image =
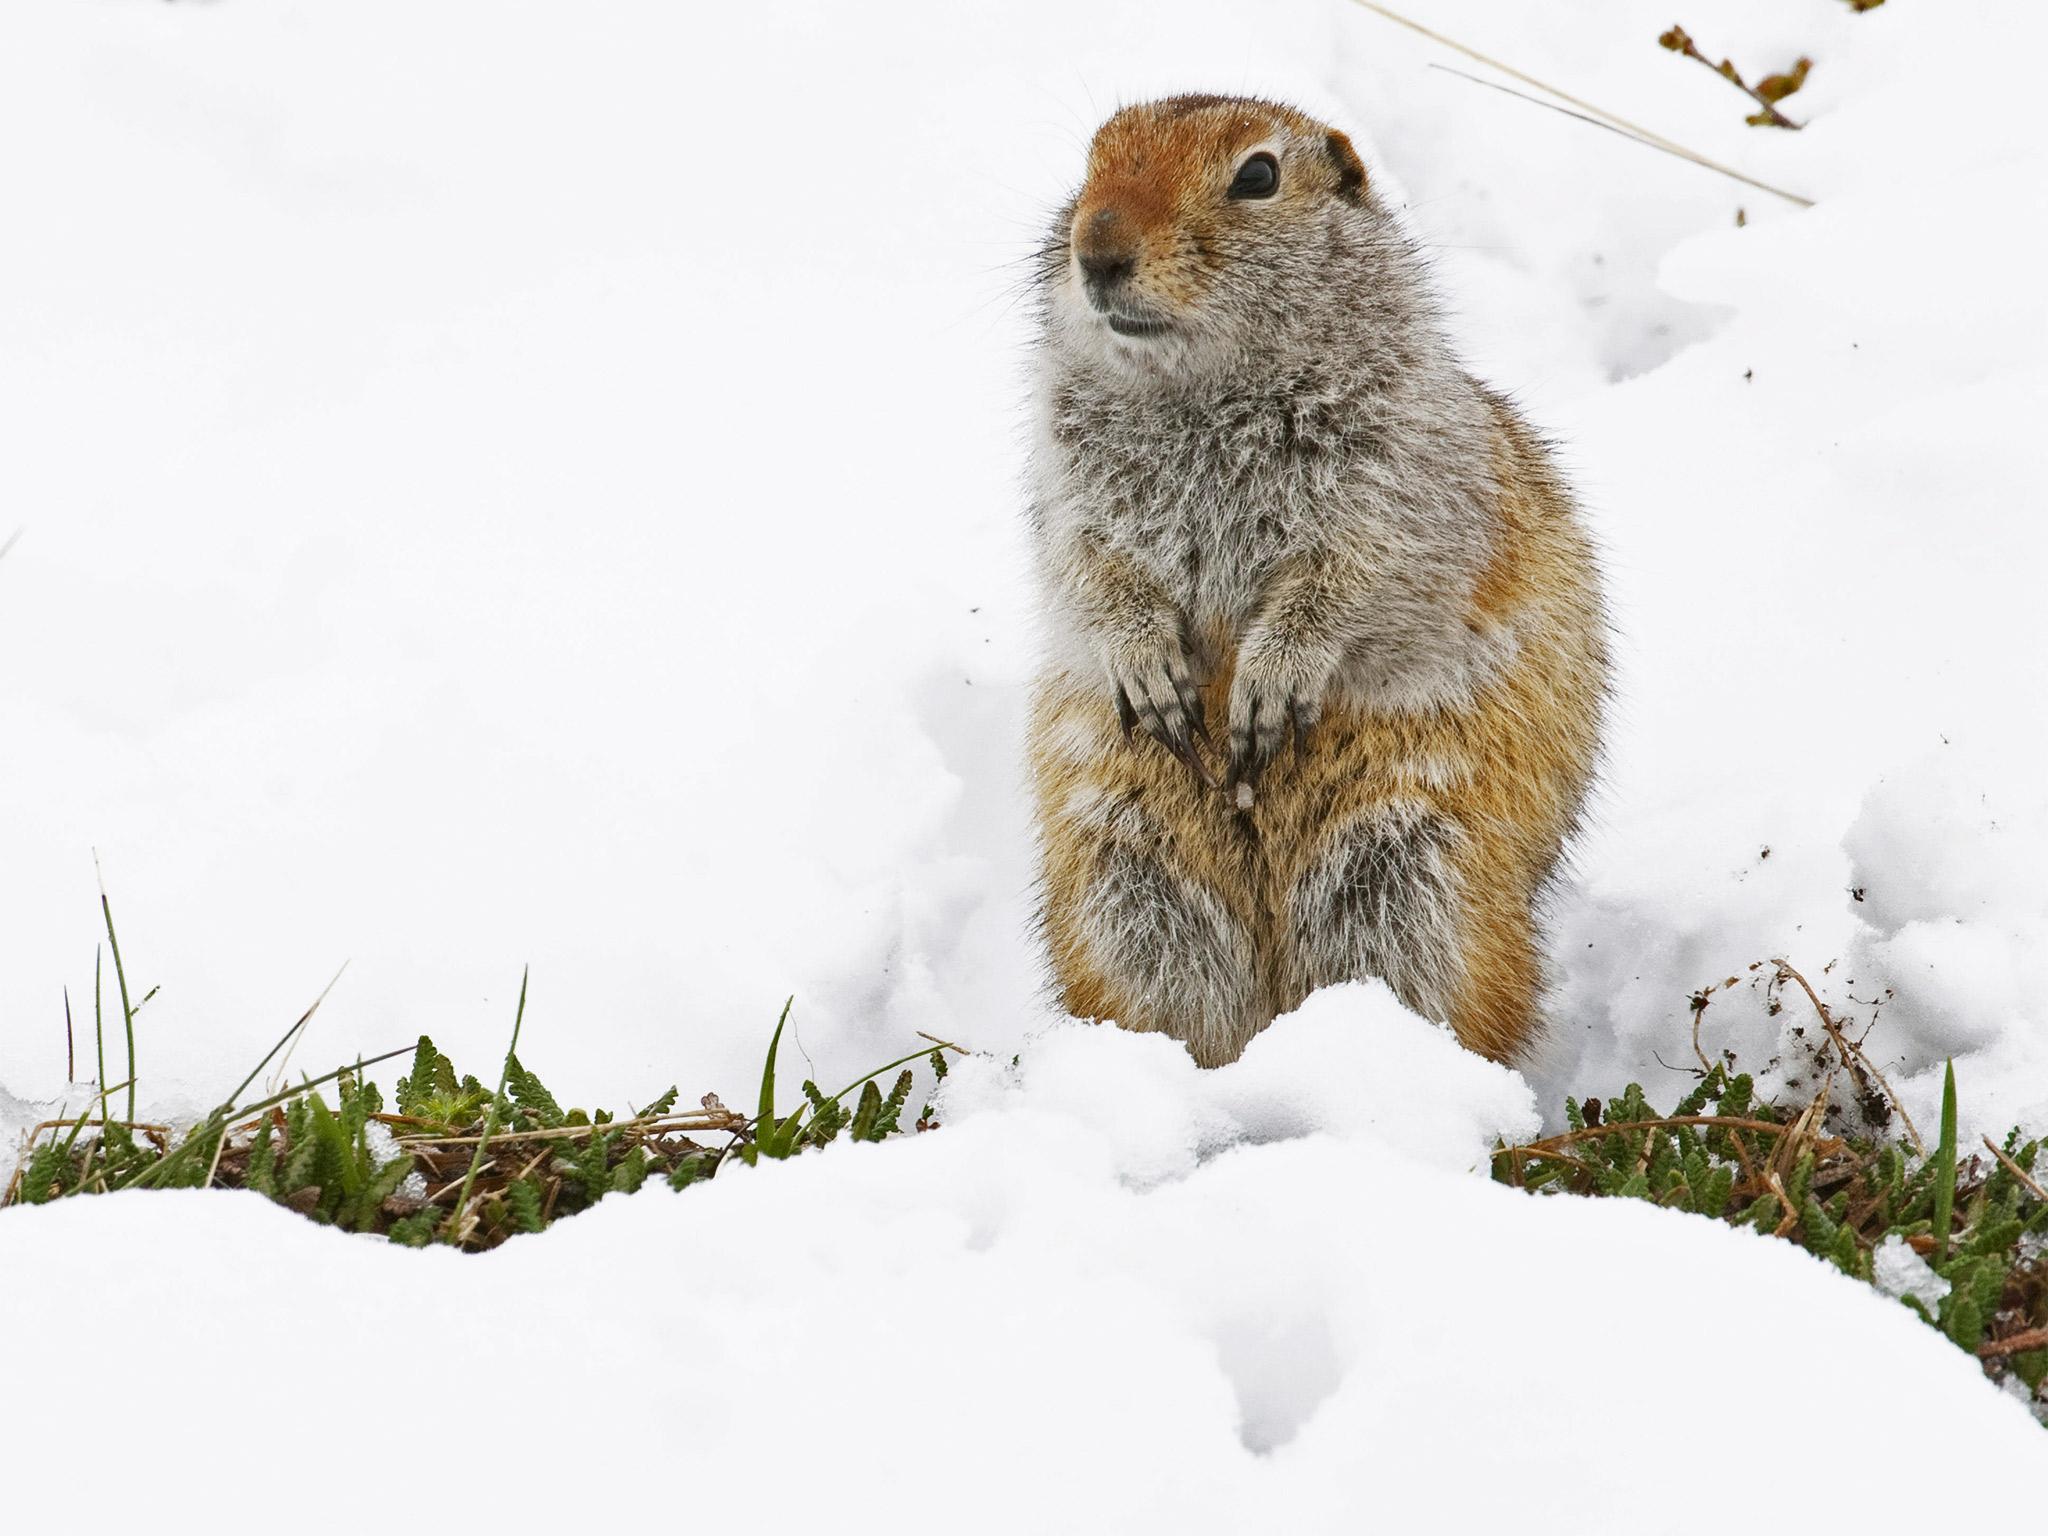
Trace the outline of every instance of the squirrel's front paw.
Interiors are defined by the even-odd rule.
[[[1202,700],[1184,647],[1175,644],[1148,656],[1128,656],[1110,666],[1116,709],[1126,738],[1138,727],[1188,767],[1205,787],[1215,788],[1215,780],[1200,754],[1200,748],[1210,747]]]
[[[1232,683],[1229,710],[1230,753],[1228,782],[1237,808],[1249,810],[1259,778],[1280,753],[1291,731],[1297,754],[1304,748],[1310,731],[1320,715],[1324,682],[1254,655],[1243,658]]]

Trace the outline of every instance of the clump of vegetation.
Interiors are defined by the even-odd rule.
[[[2036,1173],[2044,1145],[2012,1131],[2001,1145],[1984,1138],[1985,1155],[1958,1156],[1954,1067],[1946,1075],[1939,1142],[1915,1151],[1881,1134],[1836,1134],[1829,1130],[1831,1100],[1839,1071],[1863,1094],[1874,1084],[1870,1070],[1844,1049],[1813,1098],[1793,1108],[1759,1101],[1754,1081],[1727,1061],[1702,1062],[1695,1088],[1667,1114],[1655,1110],[1635,1083],[1614,1099],[1566,1102],[1567,1131],[1530,1144],[1497,1149],[1493,1177],[1525,1190],[1640,1199],[1713,1218],[1797,1243],[1853,1277],[1883,1287],[1980,1362],[1988,1377],[2022,1384],[2037,1416],[2048,1423],[2048,1194]],[[1831,1042],[1840,1026],[1815,997]],[[1805,981],[1778,961],[1779,974]],[[1695,993],[1695,1020],[1705,1005]]]
[[[1804,125],[1783,114],[1778,104],[1801,89],[1812,67],[1812,59],[1801,56],[1786,70],[1765,75],[1751,86],[1728,58],[1713,60],[1700,50],[1682,26],[1673,26],[1658,37],[1659,45],[1705,66],[1750,97],[1759,109],[1746,116],[1745,121],[1751,125],[1796,130]],[[1857,9],[1869,9],[1870,5],[1859,5]]]
[[[768,1046],[754,1115],[728,1109],[714,1093],[679,1111],[676,1086],[626,1114],[566,1108],[516,1054],[527,998],[523,979],[512,1038],[495,1091],[464,1073],[423,1034],[389,1107],[366,1068],[405,1054],[402,1050],[340,1068],[248,1103],[242,1098],[263,1071],[301,1036],[320,1005],[317,1000],[221,1104],[198,1124],[181,1130],[132,1118],[134,1007],[122,973],[120,991],[131,1068],[129,1080],[104,1088],[82,1115],[37,1126],[0,1199],[0,1207],[136,1188],[251,1189],[318,1222],[416,1247],[438,1242],[481,1252],[661,1177],[678,1189],[714,1177],[729,1160],[785,1159],[839,1140],[880,1141],[901,1131],[915,1080],[908,1064],[924,1057],[943,1079],[950,1042],[935,1041],[827,1096],[807,1079],[801,1105],[785,1116],[776,1109],[776,1069],[790,1006],[786,1003]],[[129,1116],[113,1118],[108,1101],[129,1090]],[[927,1103],[913,1126],[920,1131],[936,1127]],[[105,1029],[96,997],[95,1018],[102,1064]],[[121,968],[109,909],[106,920],[118,974]],[[886,1094],[877,1079],[899,1071]]]

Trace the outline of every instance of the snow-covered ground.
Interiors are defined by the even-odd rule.
[[[1924,1125],[1953,1053],[1967,1130],[2048,1129],[2048,723],[2048,522],[2038,424],[2048,414],[2038,16],[1974,1],[1708,0],[1674,18],[1614,0],[1557,8],[1410,0],[1418,19],[1818,204],[1808,211],[1428,66],[1470,64],[1341,0],[720,6],[10,0],[0,29],[0,541],[0,863],[0,1128],[65,1099],[65,988],[89,1077],[97,849],[138,990],[144,1102],[165,1113],[215,1100],[348,959],[297,1065],[315,1068],[431,1034],[477,1071],[501,1052],[521,965],[535,975],[522,1053],[568,1100],[637,1103],[673,1082],[742,1100],[782,997],[817,1076],[845,1080],[932,1030],[988,1054],[950,1089],[943,1133],[609,1205],[478,1263],[342,1239],[252,1200],[143,1196],[0,1216],[14,1381],[128,1380],[162,1405],[153,1487],[223,1493],[190,1470],[235,1444],[234,1495],[318,1476],[306,1445],[358,1445],[421,1493],[527,1448],[532,1424],[609,1469],[619,1509],[786,1513],[802,1488],[955,1528],[1213,1529],[1274,1516],[1318,1529],[1706,1523],[1703,1440],[1737,1456],[1764,1389],[1811,1428],[1813,1462],[1936,1423],[1992,1460],[2048,1462],[2048,1440],[1909,1313],[1781,1245],[1650,1210],[1520,1198],[1471,1175],[1494,1133],[1528,1134],[1566,1092],[1685,1091],[1693,989],[1782,954],[1861,1020],[1889,993],[1869,1043]],[[1166,1043],[1059,1025],[1037,990],[1017,741],[1033,642],[1016,513],[1023,254],[1114,101],[1185,87],[1277,93],[1344,121],[1430,248],[1466,354],[1558,439],[1608,553],[1623,667],[1604,793],[1555,917],[1556,1035],[1521,1079],[1478,1062],[1365,988],[1315,1000],[1228,1071],[1198,1075]],[[87,1496],[108,1447],[15,1391],[0,1414],[0,1508],[41,1512]],[[1741,1454],[1743,1487],[1776,1511],[1968,1512],[1956,1484],[1868,1487]],[[1730,86],[1654,45],[1672,19],[1753,74],[1812,55],[1797,134],[1750,130]],[[1801,1074],[1754,986],[1715,997],[1702,1043]],[[551,1477],[511,1508],[584,1493]]]
[[[614,1202],[480,1260],[337,1236],[252,1195],[114,1196],[13,1212],[0,1225],[10,1315],[52,1324],[8,1331],[9,1392],[0,1413],[0,1509],[45,1492],[50,1513],[92,1507],[87,1472],[113,1449],[50,1398],[142,1386],[148,1411],[120,1432],[120,1473],[156,1529],[215,1529],[221,1508],[294,1510],[293,1527],[360,1531],[382,1511],[526,1531],[628,1521],[690,1530],[807,1523],[859,1532],[1725,1532],[1738,1511],[1785,1529],[2007,1529],[1995,1517],[2037,1511],[2048,1436],[1907,1309],[1779,1241],[1626,1201],[1534,1200],[1475,1176],[1497,1128],[1534,1126],[1528,1087],[1397,1008],[1382,989],[1321,995],[1232,1067],[1205,1075],[1165,1040],[1072,1026],[1041,1041],[1015,1074],[992,1062],[965,1066],[942,1132]],[[1906,1476],[1874,1451],[1891,1437],[1916,1448]]]

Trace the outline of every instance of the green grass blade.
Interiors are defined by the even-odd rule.
[[[1941,1117],[1940,1139],[1936,1153],[1933,1224],[1937,1260],[1945,1259],[1948,1253],[1957,1171],[1957,1105],[1952,1057],[1946,1066]]]
[[[103,951],[96,944],[95,955],[94,999],[95,1005],[95,1038],[97,1069],[97,1081],[103,1088],[107,1082],[104,1054],[103,1008],[102,999],[103,991],[101,983]]]
[[[771,1038],[764,1066],[757,1118],[757,1126],[772,1127],[775,1123],[775,1073],[779,1042],[793,1004],[793,994],[786,1001]]]
[[[498,1086],[487,1112],[484,1125],[454,1208],[443,1231],[443,1239],[454,1244],[460,1241],[462,1219],[476,1180],[485,1160],[488,1144],[497,1127],[499,1107],[504,1098],[523,1023],[529,972],[529,968],[522,971],[522,981],[511,1039],[504,1061]]]
[[[224,1101],[223,1108],[231,1109],[250,1085],[295,1036],[305,1029],[328,994],[346,969],[345,963],[300,1017],[280,1038]]]
[[[128,1085],[125,1118],[132,1121],[135,1115],[135,1099],[136,1059],[133,1023],[135,1011],[130,1002],[130,996],[109,902],[102,879],[100,893],[103,916],[113,957],[122,1005],[128,1057]]]
[[[270,1096],[251,1105],[234,1109],[229,1112],[230,1119],[241,1121],[291,1100],[307,1090],[323,1085],[346,1073],[358,1073],[364,1068],[408,1054],[414,1048],[406,1046],[368,1058],[361,1058]]]

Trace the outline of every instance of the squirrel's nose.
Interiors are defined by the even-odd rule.
[[[1135,260],[1129,254],[1118,252],[1110,254],[1081,254],[1078,259],[1086,285],[1092,292],[1101,293],[1128,278],[1135,269]]]
[[[1082,224],[1075,241],[1076,257],[1091,300],[1100,305],[1107,293],[1132,275],[1136,267],[1136,247],[1122,218],[1112,208],[1098,210]]]

